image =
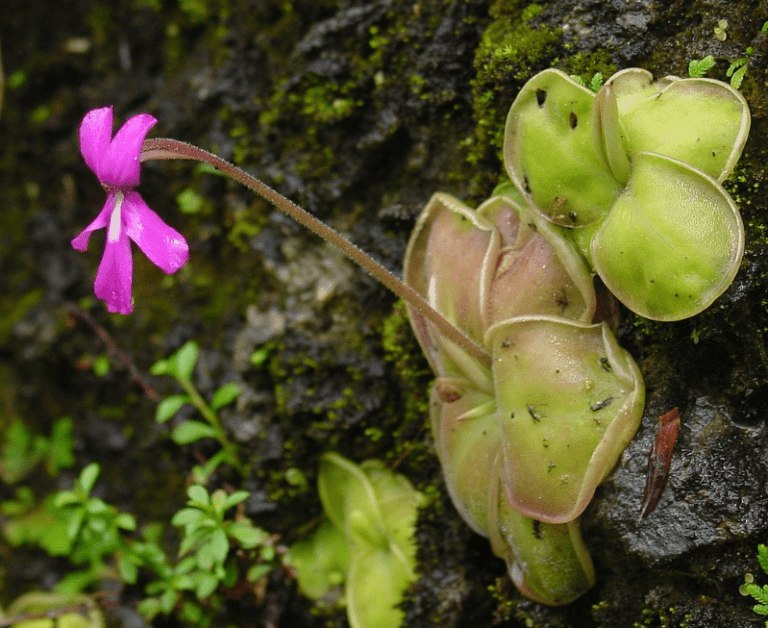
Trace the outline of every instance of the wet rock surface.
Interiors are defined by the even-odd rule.
[[[737,590],[747,571],[764,580],[755,559],[757,543],[768,541],[767,331],[766,138],[767,8],[730,2],[552,1],[531,12],[524,3],[483,0],[420,0],[330,1],[224,0],[206,5],[203,18],[178,3],[31,0],[2,8],[0,39],[7,82],[0,125],[0,425],[18,416],[45,433],[59,416],[73,416],[79,468],[94,460],[102,464],[101,496],[144,521],[165,520],[184,503],[184,481],[193,465],[216,450],[177,447],[154,421],[155,403],[147,389],[161,396],[178,393],[171,380],[147,375],[150,366],[193,337],[202,347],[195,380],[204,396],[228,381],[238,381],[246,392],[222,417],[250,463],[246,480],[224,472],[212,482],[250,490],[246,513],[288,543],[321,508],[314,488],[318,455],[331,449],[358,461],[375,456],[395,465],[419,487],[437,493],[422,514],[417,532],[421,576],[406,598],[407,627],[523,626],[625,628],[629,626],[741,627],[763,625]],[[397,274],[414,218],[434,191],[447,191],[472,203],[487,197],[502,171],[494,143],[514,94],[534,72],[553,65],[586,78],[636,64],[658,75],[687,75],[688,61],[712,54],[718,62],[707,76],[727,81],[726,70],[751,47],[742,89],[755,117],[740,166],[726,186],[739,204],[747,233],[746,257],[735,283],[713,306],[695,319],[662,325],[626,314],[619,338],[640,364],[649,391],[643,425],[582,519],[582,531],[595,561],[597,585],[568,608],[546,608],[519,597],[485,540],[473,534],[452,509],[434,455],[425,412],[428,370],[389,294],[324,244],[236,186],[180,162],[147,164],[141,181],[143,198],[191,241],[192,262],[171,280],[136,254],[134,316],[110,316],[91,294],[101,243],[94,240],[87,254],[73,252],[68,242],[100,209],[104,194],[78,154],[76,129],[86,110],[114,102],[117,121],[144,110],[161,120],[152,136],[170,136],[209,148],[261,177],[338,229]],[[269,575],[263,596],[226,600],[223,617],[235,625],[346,626],[344,613],[317,614],[285,571]],[[639,520],[648,455],[661,414],[679,407],[682,426],[665,491],[655,512]],[[24,590],[50,587],[68,567],[35,551],[0,545],[3,555],[21,568],[2,572],[2,607]],[[516,44],[498,64],[476,54],[492,28],[516,33]],[[198,212],[182,213],[174,198],[188,188],[205,200]],[[113,626],[141,625],[129,608],[133,592],[126,591],[126,608],[109,617]],[[104,353],[112,356],[111,371],[99,377],[87,365]],[[289,469],[300,469],[308,481],[304,488],[286,481]],[[729,21],[724,41],[713,34],[720,19]],[[0,501],[12,498],[15,488],[0,484]],[[116,347],[143,376],[137,381]],[[95,325],[71,308],[74,303],[90,314]],[[385,322],[397,332],[386,340]],[[58,480],[71,484],[73,471]]]

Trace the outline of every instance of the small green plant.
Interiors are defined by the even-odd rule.
[[[211,626],[220,604],[216,591],[231,588],[255,590],[258,583],[280,563],[282,554],[275,545],[276,537],[257,527],[236,507],[250,496],[246,490],[229,494],[219,489],[210,494],[202,485],[193,485],[188,490],[189,502],[173,516],[171,523],[181,529],[177,559],[163,549],[164,526],[150,523],[138,531],[135,517],[91,494],[100,473],[99,464],[93,463],[84,468],[71,490],[59,491],[36,506],[33,493],[25,487],[18,488],[16,500],[2,502],[2,513],[9,518],[2,531],[13,545],[28,543],[37,545],[53,556],[63,556],[82,569],[69,573],[56,584],[55,591],[58,596],[74,597],[108,577],[135,586],[143,578],[146,596],[139,602],[138,610],[149,622],[158,615],[176,613],[183,622],[201,628]]]
[[[216,490],[211,495],[203,485],[193,485],[188,490],[189,500],[186,507],[177,512],[171,522],[184,530],[179,550],[180,561],[174,565],[158,548],[157,544],[152,538],[132,548],[136,564],[150,567],[158,577],[145,588],[148,596],[139,605],[139,611],[150,620],[160,613],[169,614],[181,604],[181,617],[199,626],[209,625],[212,620],[212,594],[221,586],[232,589],[243,577],[251,586],[256,584],[278,564],[278,554],[274,545],[275,538],[265,531],[254,526],[250,520],[241,515],[229,520],[226,513],[249,497],[248,491],[239,491],[229,494],[222,490]],[[182,598],[183,591],[194,591],[197,601]],[[196,602],[207,603],[205,607]]]
[[[717,25],[714,29],[715,36],[718,41],[725,41],[727,38],[727,34],[728,20],[722,19],[718,21]]]
[[[136,520],[132,515],[122,512],[97,497],[90,495],[100,472],[98,463],[91,463],[83,469],[72,490],[57,493],[54,500],[57,516],[64,521],[69,547],[66,555],[74,563],[88,565],[85,570],[68,574],[57,585],[57,591],[65,593],[75,593],[83,590],[93,584],[97,584],[105,575],[114,575],[114,571],[107,563],[105,559],[128,547],[123,532],[136,530]]]
[[[318,487],[324,510],[328,518],[315,531],[313,535],[294,544],[289,551],[289,560],[296,569],[299,589],[311,599],[321,599],[335,586],[345,583],[347,615],[352,628],[396,628],[402,624],[403,614],[398,605],[404,592],[416,577],[416,546],[413,534],[418,508],[424,498],[405,477],[390,471],[380,461],[368,460],[358,465],[334,453],[326,453],[321,458]]]
[[[173,395],[165,399],[158,405],[156,413],[156,422],[164,423],[171,419],[185,404],[192,404],[206,421],[188,420],[175,426],[170,437],[179,445],[187,445],[205,438],[214,438],[223,448],[204,465],[196,468],[193,474],[196,481],[203,483],[220,464],[229,463],[244,472],[243,467],[234,444],[230,441],[218,416],[218,411],[235,401],[242,391],[235,382],[227,383],[217,390],[208,404],[195,388],[192,377],[199,353],[199,347],[194,341],[190,340],[171,356],[154,364],[151,368],[151,373],[155,375],[167,375],[173,377],[182,387],[184,394]]]
[[[702,78],[716,63],[714,58],[712,55],[708,55],[699,60],[690,60],[688,69],[690,78]]]
[[[589,89],[594,92],[598,92],[602,86],[604,82],[604,78],[601,72],[596,72],[593,76],[589,83],[586,82],[577,75],[570,75],[570,78],[580,85]]]
[[[62,417],[53,424],[50,437],[35,433],[21,420],[14,420],[4,432],[4,436],[0,453],[0,480],[9,484],[17,483],[31,473],[41,462],[50,476],[55,477],[61,469],[70,467],[74,465],[73,447],[74,443],[72,420],[68,417]]]
[[[743,596],[750,596],[758,603],[752,607],[754,612],[760,615],[768,615],[768,585],[761,586],[755,583],[753,575],[750,572],[745,575],[745,582],[740,586],[739,591]],[[768,574],[768,546],[759,543],[757,559],[764,573]],[[768,620],[766,620],[766,625],[768,628]]]

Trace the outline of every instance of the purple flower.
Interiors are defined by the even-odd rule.
[[[98,269],[94,286],[95,295],[106,303],[109,311],[124,314],[132,313],[132,257],[129,239],[134,241],[150,260],[169,275],[182,267],[188,260],[188,246],[183,236],[163,222],[134,189],[140,183],[140,156],[146,133],[158,121],[149,114],[140,114],[129,118],[112,139],[113,117],[112,106],[88,111],[81,124],[79,134],[81,152],[86,163],[95,174],[107,192],[107,199],[103,208],[93,222],[71,241],[72,247],[83,252],[87,249],[89,238],[94,231],[103,228],[107,230],[104,254]]]

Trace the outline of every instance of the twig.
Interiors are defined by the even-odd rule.
[[[159,403],[161,399],[159,395],[143,376],[130,357],[130,356],[120,349],[107,331],[102,326],[97,323],[89,313],[73,303],[67,303],[66,308],[68,313],[86,323],[96,334],[106,346],[109,353],[113,356],[128,370],[131,381],[140,386],[148,398],[155,403]]]

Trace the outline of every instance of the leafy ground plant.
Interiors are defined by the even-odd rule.
[[[139,611],[150,620],[160,613],[169,614],[181,603],[181,617],[200,626],[209,625],[213,618],[209,603],[206,608],[192,600],[182,600],[183,591],[194,591],[198,602],[211,602],[213,594],[219,587],[232,588],[243,578],[252,586],[276,566],[278,557],[274,544],[274,537],[265,531],[254,526],[251,521],[242,515],[236,515],[234,519],[227,519],[227,512],[249,497],[248,491],[236,491],[230,494],[220,489],[210,494],[203,485],[194,485],[189,488],[187,506],[176,513],[172,520],[173,524],[183,529],[179,553],[181,560],[173,566],[162,552],[157,551],[156,544],[150,541],[134,549],[137,565],[149,564],[159,578],[147,585],[146,592],[150,595],[139,604]]]
[[[189,487],[187,505],[175,514],[171,523],[180,529],[177,557],[165,549],[164,525],[158,523],[145,525],[140,530],[136,518],[92,494],[100,473],[99,464],[93,463],[84,468],[71,490],[60,491],[36,504],[32,491],[18,489],[16,499],[2,502],[2,512],[8,519],[3,529],[6,539],[15,545],[25,543],[39,546],[51,555],[64,557],[80,568],[69,573],[56,584],[55,592],[60,598],[72,599],[107,579],[119,580],[122,584],[144,586],[145,597],[139,602],[138,610],[149,621],[162,614],[176,614],[184,624],[204,628],[214,622],[221,605],[221,592],[228,589],[255,590],[266,575],[280,564],[282,554],[276,546],[276,537],[253,525],[238,506],[249,497],[248,491],[237,491],[230,494],[220,489],[210,493],[202,484]]]

